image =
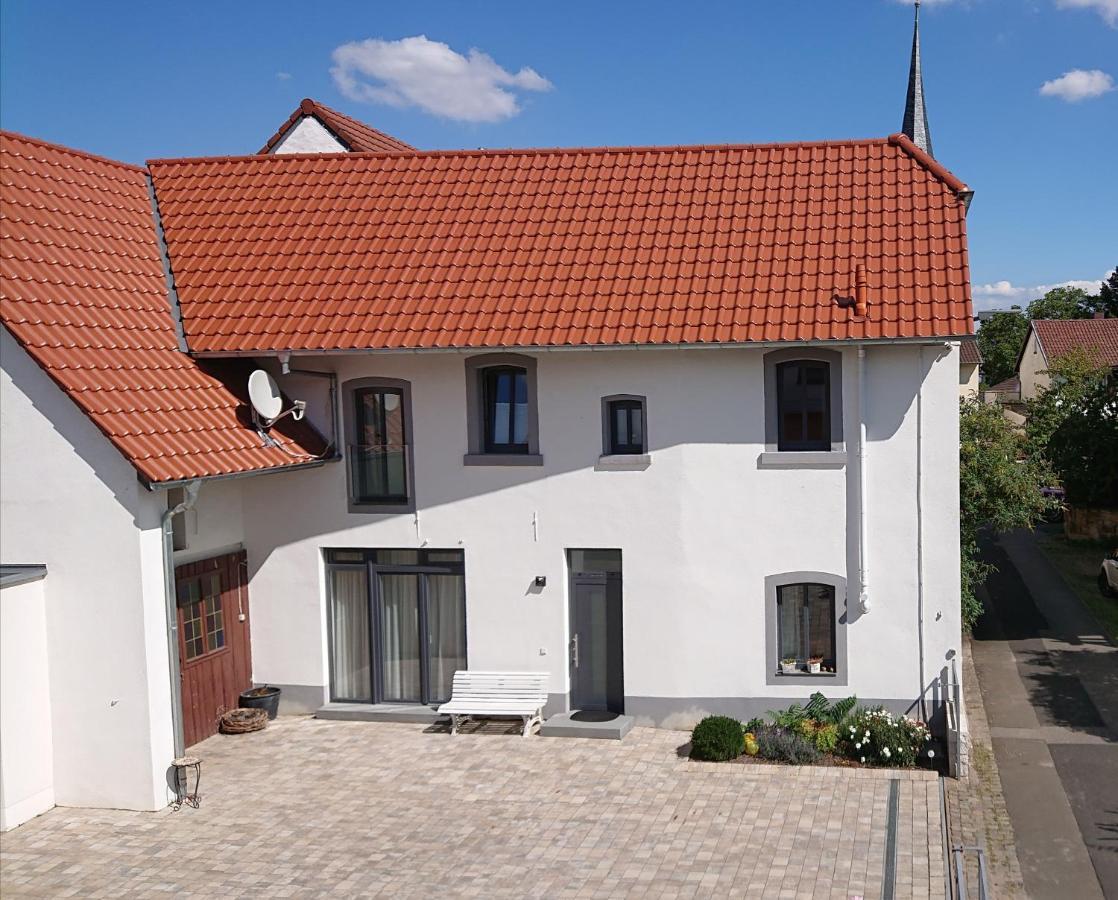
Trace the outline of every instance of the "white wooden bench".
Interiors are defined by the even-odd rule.
[[[468,670],[459,670],[454,673],[451,700],[439,707],[438,713],[450,716],[451,734],[457,734],[459,720],[471,717],[521,717],[524,723],[523,736],[527,738],[533,726],[542,724],[542,710],[548,699],[549,673],[533,672],[488,672]]]

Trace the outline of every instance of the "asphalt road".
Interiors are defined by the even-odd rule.
[[[987,611],[976,627],[973,645],[974,659],[1026,888],[1030,897],[1065,900],[1102,897],[1118,899],[1118,650],[1103,637],[1101,630],[1025,532],[1015,532],[983,543],[984,558],[999,568],[987,582]]]

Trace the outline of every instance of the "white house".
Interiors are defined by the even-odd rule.
[[[548,672],[551,713],[575,709],[622,713],[640,724],[685,728],[710,711],[747,717],[820,691],[887,705],[941,723],[945,674],[960,646],[957,466],[959,341],[972,333],[965,223],[968,188],[905,136],[815,144],[422,152],[401,144],[316,156],[315,124],[353,149],[355,129],[308,100],[257,157],[152,161],[142,170],[10,133],[0,139],[3,202],[0,526],[8,581],[0,594],[4,667],[2,772],[4,828],[55,804],[158,809],[167,803],[169,760],[214,729],[218,714],[254,683],[281,686],[283,712],[375,717],[431,717],[457,668]],[[247,407],[247,374],[265,368],[307,416],[263,428]]]

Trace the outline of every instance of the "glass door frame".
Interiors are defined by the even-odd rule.
[[[459,550],[418,550],[414,548],[338,549],[327,550],[325,560],[328,572],[334,569],[365,570],[369,636],[369,661],[372,703],[404,704],[414,706],[431,706],[442,701],[431,701],[430,678],[429,593],[427,575],[456,575],[462,578],[462,618],[460,638],[464,658],[468,660],[464,553]],[[418,579],[417,587],[420,681],[420,701],[384,701],[383,663],[379,638],[382,634],[380,575],[411,575]],[[395,549],[418,553],[421,562],[414,565],[376,562],[377,550],[391,551]],[[361,702],[334,697],[333,670],[333,600],[331,596],[328,607],[328,669],[331,675],[330,694],[331,702]],[[462,552],[461,561],[433,561],[426,559],[428,553],[443,553]],[[366,557],[366,561],[331,561],[331,553],[360,554]],[[332,581],[328,574],[327,584],[332,591]]]

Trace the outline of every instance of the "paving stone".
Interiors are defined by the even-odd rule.
[[[194,749],[204,759],[202,808],[156,813],[58,808],[5,835],[0,843],[0,893],[8,897],[270,896],[299,898],[316,896],[609,898],[618,897],[873,897],[881,894],[889,779],[902,779],[897,896],[944,896],[939,799],[934,775],[925,772],[696,763],[677,756],[686,734],[637,728],[622,742],[518,737],[489,731],[452,737],[421,725],[280,718],[259,734],[212,737]]]

